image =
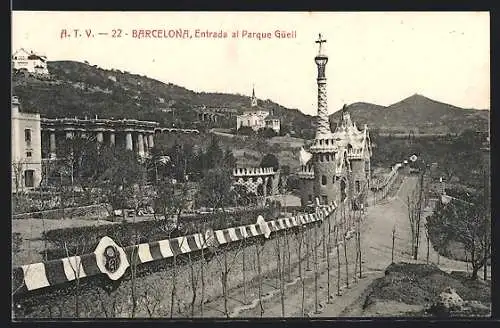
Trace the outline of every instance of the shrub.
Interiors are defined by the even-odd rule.
[[[22,239],[21,234],[16,232],[17,233],[12,233],[12,252],[14,253],[18,253],[20,250],[22,242]]]
[[[47,251],[49,260],[52,259],[67,257],[66,248],[70,255],[77,255],[93,252],[102,237],[107,236],[111,238],[119,245],[125,247],[139,243],[143,243],[178,237],[195,233],[205,224],[215,230],[223,229],[243,225],[254,224],[258,216],[261,215],[267,220],[271,220],[278,217],[280,210],[263,208],[265,209],[248,209],[240,210],[234,213],[228,213],[224,214],[220,212],[214,213],[207,215],[199,215],[192,217],[181,217],[178,228],[174,227],[171,221],[167,219],[136,222],[126,222],[106,225],[56,229],[44,232],[42,238],[50,243],[52,248]]]

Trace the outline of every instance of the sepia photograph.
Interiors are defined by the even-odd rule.
[[[492,255],[490,149],[490,14],[486,12],[115,12],[12,11],[11,42],[11,321],[53,320],[138,319],[385,318],[490,318],[492,314]]]

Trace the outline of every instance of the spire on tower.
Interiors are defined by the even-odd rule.
[[[251,103],[251,107],[255,107],[259,104],[257,104],[257,100],[255,96],[255,84],[253,84],[252,93]]]
[[[328,57],[322,53],[322,44],[326,42],[319,33],[319,39],[314,42],[319,44],[319,53],[315,58],[315,62],[317,66],[318,70],[317,80],[318,88],[318,113],[316,131],[316,139],[327,138],[331,133],[328,112],[327,100],[326,81],[325,69],[328,61]]]

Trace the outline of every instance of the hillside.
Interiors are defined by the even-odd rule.
[[[113,118],[130,118],[159,121],[163,126],[192,127],[198,119],[197,114],[193,109],[204,105],[208,107],[224,107],[241,111],[249,106],[249,97],[237,94],[195,92],[171,83],[165,83],[140,75],[113,69],[105,69],[86,63],[71,61],[54,61],[48,63],[51,78],[42,80],[29,75],[17,72],[13,74],[13,93],[21,98],[22,104],[26,109],[39,111],[44,117],[95,116]],[[466,129],[487,130],[489,119],[489,110],[464,109],[432,100],[421,95],[416,94],[387,107],[363,102],[356,102],[347,106],[359,128],[367,123],[370,129],[382,132],[423,133],[458,133]],[[303,113],[297,109],[286,108],[269,100],[259,100],[259,105],[280,117],[284,131],[290,131],[292,135],[309,139],[314,136],[314,117]],[[218,121],[219,127],[235,128],[235,117]],[[340,118],[340,110],[330,116],[333,129]]]
[[[192,109],[200,106],[215,107],[225,107],[241,111],[249,105],[249,97],[241,95],[220,93],[198,93],[170,83],[165,83],[143,76],[123,71],[111,69],[105,69],[85,63],[70,61],[55,61],[47,63],[52,78],[42,80],[29,75],[17,72],[13,74],[13,91],[15,95],[19,96],[25,108],[36,109],[45,117],[86,116],[92,116],[122,118],[131,118],[157,121],[166,126],[192,126],[193,122],[197,121],[197,113]],[[286,108],[269,100],[260,100],[259,105],[268,110],[273,110],[275,115],[279,115],[290,129],[299,133],[305,129],[311,129],[312,117],[304,114],[297,109]],[[231,127],[236,123],[234,118],[225,123]]]
[[[372,129],[376,129],[387,132],[400,132],[407,133],[411,131],[415,133],[437,133],[441,134],[452,133],[459,133],[465,129],[484,130],[488,130],[489,118],[489,110],[482,110],[466,109],[439,102],[420,95],[416,94],[387,107],[373,104],[359,102],[347,106],[352,118],[355,120],[359,128],[363,127],[365,123]],[[340,120],[340,110],[330,116],[333,127]]]

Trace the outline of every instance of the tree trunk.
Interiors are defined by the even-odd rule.
[[[318,299],[318,276],[319,272],[318,263],[318,237],[317,230],[318,228],[317,223],[314,223],[314,267],[315,271],[314,274],[315,294],[315,313],[318,313],[318,308],[319,304]]]
[[[335,242],[337,254],[337,295],[340,296],[340,280],[341,270],[340,253],[338,237],[339,233],[338,229],[338,225],[336,224],[334,228],[335,230],[336,235],[335,238]]]
[[[305,291],[305,288],[303,279],[302,270],[302,260],[303,262],[302,255],[302,250],[303,234],[303,230],[301,226],[299,229],[300,239],[298,239],[298,264],[299,278],[301,282],[302,295],[301,302],[301,315],[304,315]]]
[[[224,271],[222,277],[223,290],[224,302],[224,312],[227,318],[229,318],[228,305],[227,285],[227,281],[228,277],[227,278],[228,273],[227,256],[227,252],[228,251],[224,250]]]
[[[326,235],[326,221],[325,223],[326,218],[325,217],[322,223],[322,227],[323,227],[322,231],[322,235],[323,253],[323,259],[326,259],[327,255]]]
[[[428,233],[427,235],[426,233],[427,247],[426,262],[428,265],[429,263],[430,247],[430,242]]]
[[[331,228],[330,217],[328,220],[328,229],[327,248],[327,253],[326,257],[327,265],[327,303],[330,304],[331,302],[330,297],[331,293],[330,288],[330,265],[331,259],[330,261],[331,233]]]
[[[132,262],[131,269],[131,288],[132,306],[132,310],[131,317],[134,318],[135,318],[136,309],[137,305],[137,299],[135,290],[136,270],[135,266]]]
[[[173,318],[175,302],[176,293],[176,289],[177,267],[177,261],[176,256],[174,253],[173,261],[173,265],[172,284],[171,296],[170,303],[170,316],[171,320]]]
[[[309,260],[310,256],[310,244],[309,246],[310,240],[309,236],[310,237],[309,229],[307,226],[305,229],[306,234],[305,238],[306,242],[306,271],[310,271],[310,264]]]
[[[281,308],[281,312],[283,318],[285,316],[284,301],[283,280],[282,268],[281,257],[281,251],[280,242],[281,236],[277,236],[279,237],[276,237],[276,242],[277,260],[278,268],[279,286],[280,296]]]
[[[260,255],[260,251],[258,243],[256,243],[256,255],[257,259],[258,279],[258,284],[259,304],[261,313],[261,317],[263,316],[264,312],[263,304],[262,299],[262,277],[261,268]]]
[[[359,276],[360,280],[363,276],[362,275],[362,256],[361,239],[361,235],[360,237],[361,231],[360,221],[361,219],[361,213],[359,213],[357,224],[358,224],[358,231],[357,238],[358,236],[357,244],[358,242],[359,260]]]
[[[195,273],[193,260],[190,253],[188,253],[189,260],[190,264],[191,284],[192,293],[191,306],[191,317],[194,317],[196,300],[197,296],[197,285]]]
[[[392,232],[392,244],[391,259],[391,263],[394,263],[394,255],[395,239],[395,229],[393,229]]]
[[[477,266],[473,264],[472,267],[471,279],[473,280],[477,280],[478,277],[478,273],[481,267],[479,266]]]
[[[205,289],[205,285],[204,270],[205,264],[204,249],[202,246],[201,251],[201,258],[202,256],[201,263],[201,269],[200,267],[201,273],[200,271],[201,277],[201,291],[200,310],[200,314],[202,318],[204,314]]]
[[[245,247],[243,247],[242,254],[242,266],[243,284],[243,300],[244,304],[247,304],[247,300],[246,281],[246,256]],[[243,243],[245,241],[244,239]]]
[[[349,276],[348,265],[347,248],[347,242],[345,232],[343,235],[343,244],[345,261],[346,279],[346,287],[349,288]]]
[[[289,235],[287,230],[285,230],[285,239],[287,251],[287,255],[288,273],[288,280],[289,282],[292,280],[291,275],[291,270],[292,272],[291,265],[291,255],[289,241]]]

